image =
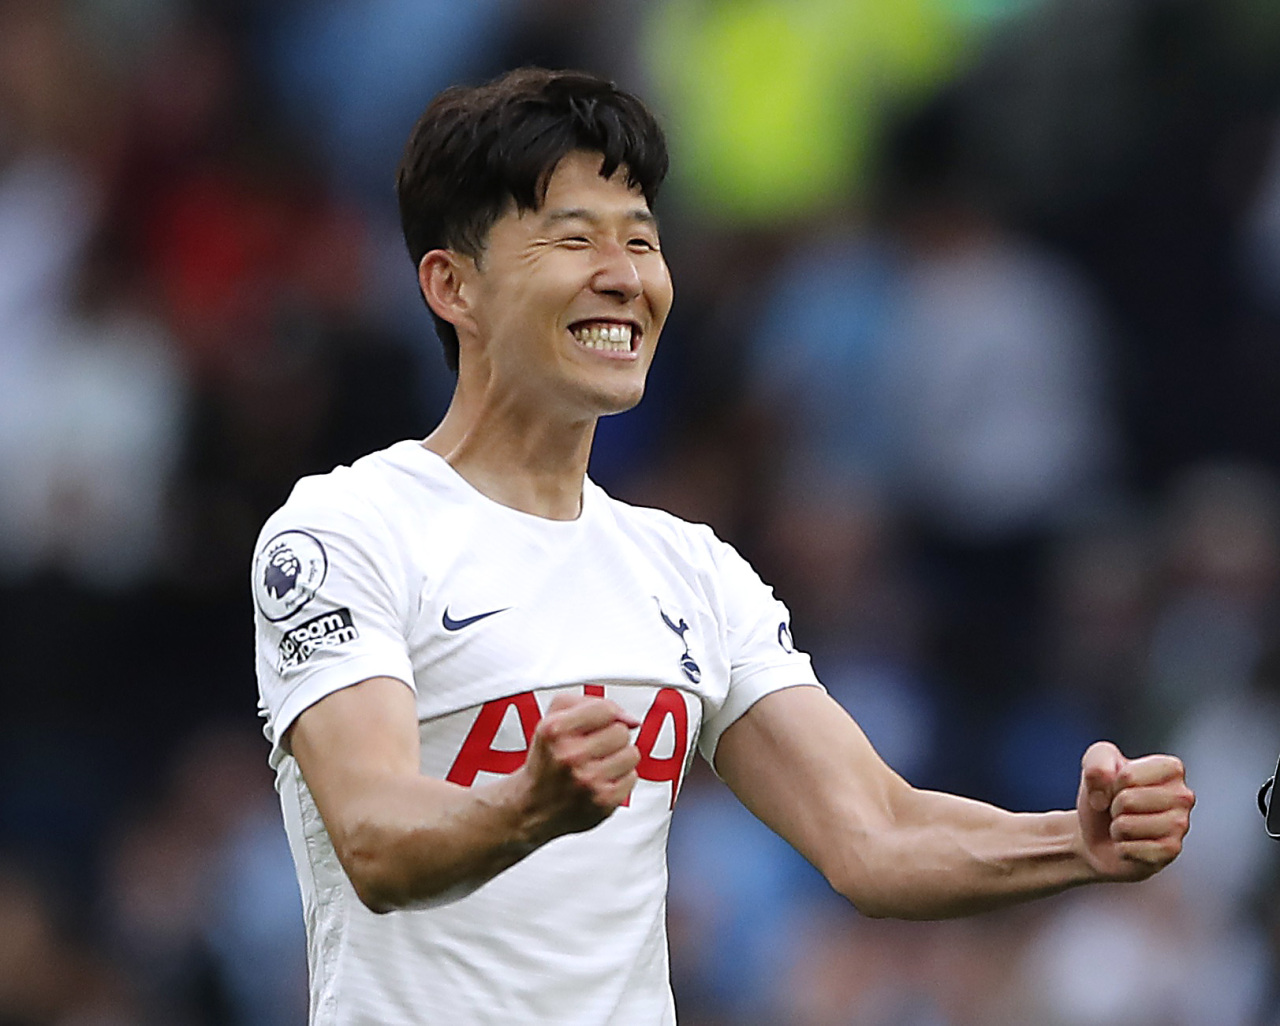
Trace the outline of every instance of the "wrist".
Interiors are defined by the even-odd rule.
[[[495,829],[518,857],[522,857],[555,837],[548,817],[537,800],[527,769],[523,767],[484,788],[484,800],[490,805],[495,819]]]
[[[1115,875],[1109,872],[1099,859],[1095,850],[1096,844],[1091,844],[1084,822],[1078,812],[1062,812],[1054,815],[1060,815],[1070,830],[1073,863],[1077,878],[1072,883],[1085,884],[1108,882],[1116,879]]]

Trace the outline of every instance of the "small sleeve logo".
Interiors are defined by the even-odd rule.
[[[306,531],[290,530],[276,535],[263,546],[254,561],[254,587],[255,601],[266,619],[273,622],[287,619],[307,604],[319,589],[327,573],[327,555],[321,543]]]
[[[360,636],[354,625],[352,615],[348,608],[340,608],[317,616],[287,631],[281,641],[279,653],[279,664],[281,671],[298,666],[305,662],[317,651],[323,648],[332,648],[355,640]]]
[[[788,623],[784,620],[779,625],[777,632],[777,639],[780,646],[785,652],[789,654],[794,653],[795,649],[794,642]]]

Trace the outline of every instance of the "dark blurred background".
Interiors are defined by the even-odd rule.
[[[942,925],[863,921],[700,767],[687,782],[672,833],[670,917],[677,1001],[684,1026],[970,1026],[976,1024],[1259,1026],[1280,1023],[1280,880],[1252,798],[1280,747],[1280,5],[1258,0],[0,0],[0,1026],[294,1026],[306,1020],[301,908],[255,712],[248,564],[257,529],[298,479],[434,426],[452,388],[398,235],[391,176],[407,131],[435,90],[528,63],[601,71],[649,99],[670,131],[675,171],[658,208],[678,295],[644,405],[601,425],[592,476],[620,497],[711,523],[775,584],[822,679],[905,777],[1025,810],[1072,805],[1081,751],[1095,738],[1181,754],[1201,800],[1183,860],[1149,885],[1079,892],[1015,911]]]

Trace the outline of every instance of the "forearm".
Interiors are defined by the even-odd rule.
[[[519,774],[489,784],[466,788],[425,777],[392,779],[365,790],[370,799],[331,831],[338,856],[362,901],[374,911],[419,907],[458,899],[524,858],[551,837],[531,810]]]
[[[628,738],[638,723],[613,703],[598,697],[558,695],[535,729],[526,761],[515,773],[469,788],[419,772],[420,740],[412,691],[392,678],[372,678],[327,696],[300,716],[290,735],[290,747],[343,867],[362,901],[375,912],[440,903],[460,897],[512,866],[554,836],[591,829],[626,800],[635,781],[639,752]]]
[[[944,918],[988,910],[1023,900],[1049,895],[1098,878],[1083,854],[1075,812],[1014,813],[962,797],[908,788],[891,803],[888,822],[846,840],[826,871],[831,883],[863,912],[871,916],[916,919]]]
[[[766,695],[722,735],[716,754],[716,769],[747,807],[806,856],[835,888],[869,916],[922,919],[961,915],[1052,894],[1089,881],[1145,879],[1168,864],[1180,852],[1194,799],[1180,761],[1168,755],[1128,760],[1110,743],[1098,742],[1085,753],[1075,812],[1012,813],[978,801],[912,787],[881,760],[855,722],[828,696],[814,688],[796,687]]]
[[[1075,813],[1015,814],[972,799],[914,788],[882,762],[854,721],[826,695],[811,688],[794,688],[765,697],[723,735],[717,754],[717,769],[751,811],[789,841],[824,874],[833,887],[869,916],[923,919],[962,915],[1052,893],[1097,878],[1085,854]]]

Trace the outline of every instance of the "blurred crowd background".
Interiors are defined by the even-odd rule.
[[[1072,805],[1081,751],[1095,738],[1182,755],[1200,799],[1184,858],[1149,885],[1079,891],[1019,910],[940,925],[864,921],[700,766],[685,784],[671,839],[673,981],[684,1026],[1096,1026],[1268,1026],[1280,1022],[1280,879],[1253,800],[1280,747],[1280,5],[1255,0],[0,0],[0,1025],[13,1026],[294,1026],[306,1020],[301,908],[256,717],[247,572],[256,530],[297,479],[433,427],[452,390],[395,221],[393,169],[410,126],[435,90],[528,63],[598,70],[649,99],[670,131],[675,169],[658,208],[678,296],[643,405],[601,425],[592,475],[616,495],[710,523],[749,557],[792,609],[795,639],[891,763],[910,780],[1029,810]]]

